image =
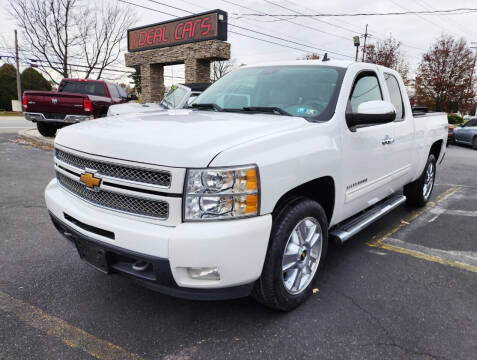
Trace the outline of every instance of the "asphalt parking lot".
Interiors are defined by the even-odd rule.
[[[43,200],[43,189],[53,176],[52,152],[15,142],[16,134],[0,134],[0,359],[7,359],[255,359],[476,359],[477,352],[477,152],[469,148],[450,146],[443,167],[438,168],[437,183],[431,204],[415,212],[404,205],[342,246],[331,246],[325,267],[319,275],[318,290],[307,303],[290,313],[278,313],[262,307],[249,298],[219,302],[195,302],[171,298],[145,289],[122,277],[103,275],[82,262],[71,245],[58,234],[50,222]]]

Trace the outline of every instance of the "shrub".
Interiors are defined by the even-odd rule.
[[[464,118],[456,114],[448,114],[448,123],[456,125],[464,123]]]

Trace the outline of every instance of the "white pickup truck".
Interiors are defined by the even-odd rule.
[[[252,295],[260,302],[270,307],[286,311],[302,303],[311,293],[331,240],[343,242],[405,201],[411,206],[424,206],[431,196],[437,165],[443,160],[448,135],[446,114],[430,113],[414,117],[400,75],[393,70],[372,64],[332,61],[295,61],[243,67],[220,79],[199,96],[193,109],[170,110],[164,113],[97,119],[61,129],[55,140],[55,177],[45,190],[46,203],[56,228],[75,244],[81,258],[105,273],[121,273],[152,289],[179,297],[199,299],[222,299]]]
[[[161,111],[165,111],[169,109],[175,109],[184,108],[190,105],[210,84],[208,83],[191,83],[187,84],[179,84],[173,85],[164,97],[164,98],[161,102],[147,103],[143,103],[131,102],[113,105],[108,108],[107,116],[115,116],[133,113],[151,113]]]

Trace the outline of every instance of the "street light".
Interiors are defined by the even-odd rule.
[[[358,57],[360,42],[360,38],[359,36],[354,36],[353,38],[355,48],[356,46],[356,50],[355,61],[359,60],[358,59]]]

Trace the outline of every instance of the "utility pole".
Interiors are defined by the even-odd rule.
[[[15,51],[16,69],[16,73],[17,89],[18,101],[20,101],[20,105],[22,103],[21,94],[21,84],[19,66],[19,55],[18,44],[17,31],[15,28],[14,32],[15,36]]]
[[[476,53],[474,57],[473,65],[471,71],[471,75],[469,81],[469,89],[471,93],[472,91],[473,81],[474,71],[476,63],[477,57],[477,42],[471,42],[471,44],[470,48],[476,50]],[[477,116],[477,109],[476,107],[475,116]]]
[[[366,45],[368,34],[368,24],[366,24],[366,26],[364,36],[363,55],[362,53],[362,62],[364,62],[366,50]]]

